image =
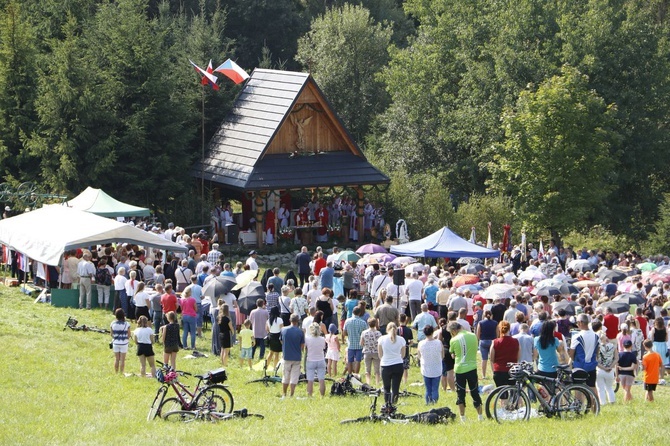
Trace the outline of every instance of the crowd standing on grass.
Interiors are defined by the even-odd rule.
[[[539,375],[556,377],[556,365],[568,363],[587,372],[587,384],[596,393],[602,405],[617,403],[612,387],[618,382],[623,390],[623,402],[632,401],[635,382],[643,382],[648,402],[670,367],[669,343],[670,303],[670,258],[663,256],[643,258],[635,252],[619,253],[557,247],[553,242],[545,254],[529,245],[527,251],[517,247],[507,256],[511,262],[457,263],[457,259],[441,259],[428,264],[339,260],[337,247],[330,254],[318,247],[313,253],[303,246],[295,259],[295,270],[282,277],[280,268],[272,268],[262,282],[260,273],[252,280],[261,281],[265,291],[250,314],[241,313],[235,293],[225,293],[213,299],[203,294],[203,288],[219,275],[235,277],[250,270],[260,272],[255,249],[250,252],[245,263],[227,264],[217,244],[203,232],[190,234],[171,224],[164,236],[185,246],[189,252],[182,255],[142,249],[132,244],[98,246],[90,250],[66,251],[60,272],[63,287],[79,289],[79,307],[91,309],[91,290],[96,286],[99,306],[111,310],[116,315],[111,327],[115,371],[123,373],[130,340],[136,342],[141,376],[146,376],[146,363],[154,373],[154,348],[161,343],[164,362],[175,367],[179,350],[194,350],[202,340],[203,321],[212,321],[211,351],[227,366],[231,357],[237,355],[240,367],[252,368],[257,360],[274,369],[281,360],[284,365],[284,396],[292,396],[300,371],[306,372],[311,397],[315,380],[322,396],[324,377],[361,372],[363,362],[366,383],[384,387],[386,411],[393,407],[415,357],[424,381],[426,404],[437,404],[441,392],[454,392],[463,420],[467,401],[481,414],[480,386],[491,379],[498,386],[510,383],[508,364],[521,361],[533,362]],[[401,269],[402,283],[396,281]]]

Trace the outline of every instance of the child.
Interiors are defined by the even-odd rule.
[[[405,339],[407,347],[405,350],[405,356],[403,359],[403,367],[404,371],[403,376],[403,380],[406,388],[408,384],[408,371],[410,367],[410,353],[411,345],[413,340],[413,336],[412,329],[407,326],[407,322],[408,318],[406,314],[402,313],[399,318],[400,326],[398,330],[397,334],[401,336]]]
[[[142,315],[138,319],[138,326],[133,333],[133,337],[137,345],[137,356],[140,358],[141,370],[140,376],[146,377],[146,362],[148,362],[151,368],[151,374],[149,377],[155,376],[156,368],[155,370],[154,353],[152,346],[154,338],[153,330],[149,325],[147,316]]]
[[[174,369],[176,370],[176,359],[178,351],[179,351],[181,342],[180,337],[180,328],[177,322],[177,317],[175,312],[169,311],[166,316],[168,324],[161,327],[161,341],[164,347],[164,353],[163,362],[170,365]]]
[[[339,339],[337,336],[337,326],[334,324],[330,324],[328,331],[330,331],[326,337],[327,348],[326,358],[328,361],[327,366],[327,370],[328,376],[332,377],[337,375],[337,365],[340,358],[340,344]]]
[[[248,318],[243,324],[244,328],[239,332],[240,346],[240,359],[239,357],[240,366],[242,368],[244,359],[247,359],[249,368],[251,371],[252,367],[252,356],[253,346],[255,345],[255,341],[251,327],[251,322]]]
[[[650,339],[646,339],[643,344],[646,352],[642,361],[642,367],[645,372],[644,387],[646,391],[646,395],[645,400],[650,402],[654,401],[653,393],[656,389],[659,379],[659,377],[662,373],[663,361],[659,353],[653,351],[653,346],[654,342]]]
[[[638,361],[637,360],[637,354],[632,350],[633,346],[633,342],[629,339],[623,341],[624,351],[620,353],[616,370],[617,370],[617,378],[625,392],[624,398],[624,402],[632,401],[632,397],[631,388],[634,381],[635,372],[637,368]]]

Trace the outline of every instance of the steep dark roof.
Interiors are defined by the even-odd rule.
[[[388,178],[368,163],[365,158],[350,152],[334,152],[313,156],[263,155],[289,114],[310,78],[308,73],[255,69],[236,101],[231,112],[223,122],[209,143],[204,163],[197,162],[193,168],[193,175],[237,190],[255,190],[388,183]],[[325,170],[322,160],[334,163]]]
[[[317,155],[297,156],[292,158],[288,155],[267,155],[259,161],[255,168],[252,176],[247,183],[247,190],[262,190],[288,188],[340,186],[350,186],[362,184],[384,184],[389,182],[388,178],[370,164],[364,159],[350,152],[340,151],[342,152],[324,152]]]

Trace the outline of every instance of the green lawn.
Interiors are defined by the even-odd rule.
[[[33,304],[32,299],[11,288],[0,287],[0,306],[3,311],[0,337],[4,352],[0,367],[3,410],[0,416],[0,444],[181,444],[291,444],[295,445],[412,444],[527,444],[541,442],[546,444],[666,444],[670,423],[670,390],[661,386],[654,404],[645,403],[640,385],[634,388],[635,401],[629,405],[604,406],[600,418],[567,422],[553,419],[535,419],[525,423],[498,425],[492,421],[478,422],[472,405],[467,408],[468,423],[444,426],[408,425],[339,425],[341,419],[366,415],[369,400],[364,397],[297,399],[279,400],[280,386],[266,388],[259,384],[244,384],[250,379],[261,376],[262,372],[252,372],[238,368],[236,351],[228,371],[230,389],[234,395],[236,408],[246,407],[252,412],[265,414],[265,420],[234,420],[219,424],[195,423],[188,425],[146,421],[147,412],[159,385],[154,379],[114,375],[113,356],[108,346],[109,336],[97,333],[62,330],[69,314],[74,316],[83,324],[107,327],[113,318],[108,312],[56,308],[43,304]],[[219,359],[214,357],[190,360],[182,359],[188,352],[180,352],[177,365],[182,370],[199,373],[220,367]],[[422,398],[406,398],[401,401],[401,412],[409,414],[425,409]],[[139,373],[139,365],[132,345],[125,371]],[[455,394],[441,394],[440,403],[455,409]],[[199,342],[200,350],[208,352],[209,332],[205,332],[205,340]],[[418,370],[412,369],[409,383],[422,381]],[[306,396],[304,384],[297,388],[297,396]],[[411,386],[410,390],[422,394],[422,387]]]

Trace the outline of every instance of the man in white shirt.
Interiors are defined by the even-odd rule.
[[[257,253],[255,250],[253,250],[249,252],[249,257],[246,261],[246,265],[248,265],[250,270],[257,270],[259,269],[258,265],[256,261]]]
[[[188,260],[184,259],[179,266],[175,272],[175,276],[177,281],[176,288],[177,292],[181,292],[191,283],[190,279],[193,273],[188,267]]]
[[[277,214],[277,218],[279,222],[279,226],[282,227],[288,227],[288,226],[290,211],[287,210],[284,203],[281,203],[279,210]]]
[[[406,279],[405,286],[405,291],[408,298],[409,305],[411,317],[412,320],[415,320],[417,316],[421,313],[422,293],[423,289],[423,282],[418,279],[418,272],[412,272],[409,279]]]
[[[461,308],[458,313],[458,316],[457,321],[463,328],[466,332],[472,332],[471,326],[469,322],[468,322],[466,318],[467,316],[467,309],[465,308]]]
[[[91,261],[91,255],[89,252],[85,252],[82,257],[77,266],[77,273],[79,277],[79,308],[82,309],[84,304],[84,297],[86,300],[86,309],[91,310],[91,304],[92,282],[95,277],[95,267]]]
[[[195,273],[198,275],[202,273],[204,266],[208,266],[209,270],[210,268],[211,270],[213,265],[208,262],[207,259],[207,255],[205,254],[201,254],[200,257],[200,261],[197,263]]]
[[[379,291],[386,288],[388,285],[393,283],[392,277],[393,273],[393,269],[391,267],[387,275],[384,268],[380,268],[380,274],[373,278],[372,283],[370,287],[370,294],[375,308],[384,303],[382,302],[377,302],[379,295]]]

